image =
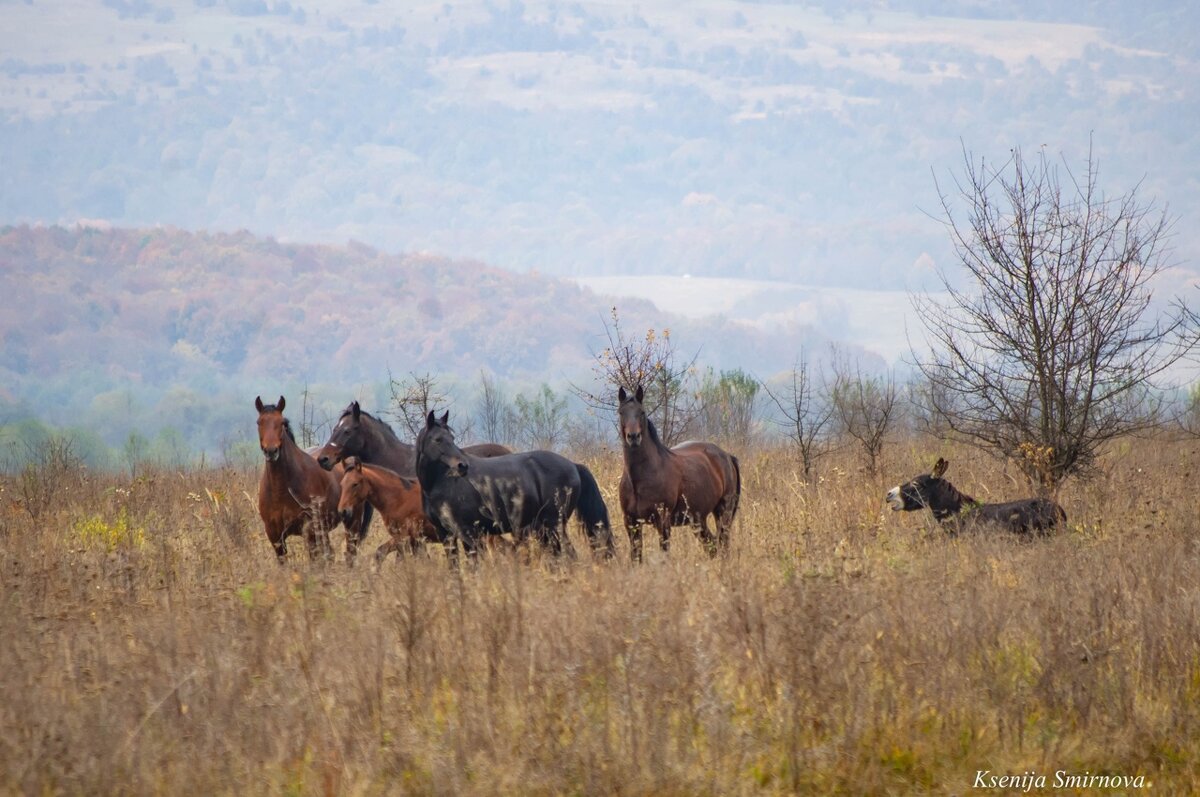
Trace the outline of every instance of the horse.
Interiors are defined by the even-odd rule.
[[[1067,522],[1066,512],[1059,504],[1049,499],[1036,497],[1001,503],[983,503],[962,493],[942,477],[949,466],[945,458],[939,458],[930,474],[920,474],[908,482],[897,486],[888,491],[885,499],[894,511],[911,511],[928,509],[939,523],[951,522],[951,532],[970,527],[988,526],[997,527],[1020,535],[1047,534],[1057,526]]]
[[[416,477],[414,446],[401,441],[387,423],[362,410],[358,401],[352,401],[341,414],[327,441],[314,455],[321,466],[328,470],[346,457],[359,457],[363,462],[388,468],[401,476]],[[494,457],[513,453],[507,447],[493,443],[484,443],[465,447],[465,451],[477,457]]]
[[[591,470],[551,451],[539,450],[488,458],[476,456],[457,446],[448,423],[448,410],[439,421],[431,410],[416,442],[416,469],[423,496],[425,514],[437,530],[452,565],[457,562],[457,541],[461,541],[468,556],[476,556],[480,536],[510,533],[518,543],[532,535],[556,555],[575,555],[566,532],[566,522],[578,512],[594,552],[610,559],[615,553],[608,511]]]
[[[282,395],[276,405],[264,405],[260,397],[256,397],[255,405],[258,412],[258,437],[265,461],[258,492],[258,507],[267,537],[281,562],[286,555],[286,537],[303,533],[311,558],[319,551],[327,558],[333,556],[327,533],[337,524],[340,492],[337,477],[319,466],[316,461],[298,446],[289,422],[284,417],[285,399]]]
[[[437,541],[437,530],[424,516],[421,488],[414,478],[403,477],[388,469],[364,463],[359,457],[347,457],[341,461],[345,469],[338,508],[345,523],[351,522],[355,513],[365,505],[373,505],[382,516],[391,539],[378,547],[375,554],[376,564],[381,563],[389,553],[407,550],[414,553],[419,549],[419,540],[423,537]]]
[[[697,525],[702,543],[711,556],[728,549],[730,529],[739,505],[741,493],[740,465],[736,457],[712,443],[691,441],[669,448],[661,441],[643,406],[644,392],[640,385],[630,397],[623,386],[618,391],[619,430],[623,449],[624,469],[619,488],[619,496],[633,561],[642,560],[642,524],[648,522],[659,528],[661,550],[668,552],[672,525]],[[708,526],[707,516],[712,514],[718,529],[715,540]]]

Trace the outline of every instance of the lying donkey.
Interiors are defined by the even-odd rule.
[[[885,498],[894,511],[912,511],[928,508],[940,523],[952,518],[958,530],[971,523],[994,525],[1018,534],[1047,534],[1057,525],[1066,523],[1066,513],[1057,502],[1043,498],[1030,498],[1002,503],[982,503],[962,493],[942,477],[948,466],[948,462],[940,457],[931,474],[922,474],[903,484],[892,488]]]

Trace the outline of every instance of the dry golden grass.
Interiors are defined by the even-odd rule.
[[[946,454],[952,482],[981,499],[1016,498],[1024,489],[998,464],[963,450],[914,439],[890,447],[888,479],[867,478],[848,456],[829,461],[820,484],[803,485],[786,453],[743,455],[745,494],[729,557],[710,561],[689,530],[679,529],[666,559],[648,537],[646,565],[631,567],[620,529],[621,561],[594,565],[576,529],[580,561],[569,565],[499,554],[452,576],[440,552],[375,568],[311,564],[297,543],[286,566],[276,564],[253,507],[255,472],[156,473],[134,481],[69,472],[52,474],[59,498],[45,509],[16,476],[1,483],[0,510],[0,791],[18,793],[560,794],[959,793],[970,790],[976,770],[1144,774],[1160,795],[1200,789],[1200,555],[1195,488],[1200,461],[1196,445],[1130,441],[1109,452],[1105,475],[1063,491],[1070,531],[1033,544],[992,536],[945,538],[921,516],[893,514],[882,504],[884,490]],[[619,456],[591,462],[615,514]],[[385,539],[377,523],[367,550]]]

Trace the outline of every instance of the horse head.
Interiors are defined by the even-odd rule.
[[[338,422],[334,427],[327,442],[319,449],[315,456],[318,462],[325,470],[332,470],[335,464],[347,457],[360,451],[363,446],[362,414],[359,402],[356,400],[351,402],[341,415]]]
[[[281,454],[284,438],[289,432],[286,421],[283,416],[283,411],[285,407],[285,398],[281,395],[276,405],[264,405],[260,397],[256,397],[255,405],[258,412],[258,432],[260,448],[268,462],[275,462],[279,460]]]
[[[343,459],[344,473],[340,486],[340,495],[338,505],[338,510],[344,523],[352,523],[355,511],[366,499],[368,484],[362,468],[362,461],[356,457],[347,457]]]
[[[886,494],[886,499],[893,511],[914,511],[928,508],[939,520],[957,511],[962,506],[963,496],[950,483],[942,478],[949,464],[944,458],[939,458],[931,473],[923,473],[904,483],[894,487]]]
[[[448,424],[449,411],[445,412],[440,419],[436,418],[435,413],[431,410],[427,416],[427,425],[419,434],[416,442],[418,471],[425,465],[436,463],[445,467],[450,476],[463,476],[467,474],[469,466],[465,455],[455,442],[453,433]]]
[[[637,448],[641,443],[646,431],[647,416],[643,405],[644,395],[644,389],[639,384],[633,396],[629,396],[623,386],[619,388],[618,398],[619,402],[618,412],[619,428],[622,444],[630,448]]]

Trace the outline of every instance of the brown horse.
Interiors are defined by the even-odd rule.
[[[436,529],[425,518],[420,487],[415,479],[403,477],[388,469],[368,464],[356,457],[346,457],[341,463],[345,469],[338,509],[345,523],[349,524],[366,503],[372,504],[382,516],[391,539],[378,547],[374,557],[379,564],[390,552],[417,552],[421,537],[436,541],[438,537]]]
[[[259,487],[258,506],[268,539],[281,561],[287,552],[285,539],[289,536],[304,534],[310,557],[320,554],[329,559],[332,554],[327,533],[337,524],[337,509],[340,492],[337,478],[320,467],[314,459],[297,445],[289,423],[284,417],[285,399],[281,396],[276,405],[264,405],[260,397],[256,397],[257,420],[260,446],[266,460]]]
[[[659,528],[661,549],[668,552],[672,525],[698,524],[700,538],[711,556],[728,548],[729,531],[738,507],[741,491],[740,468],[737,458],[711,443],[686,442],[671,449],[662,443],[643,406],[644,390],[639,386],[632,398],[620,387],[618,412],[624,459],[624,471],[619,487],[619,496],[634,562],[642,559],[642,523],[647,522]],[[714,516],[717,528],[715,541],[707,523],[709,513]]]

